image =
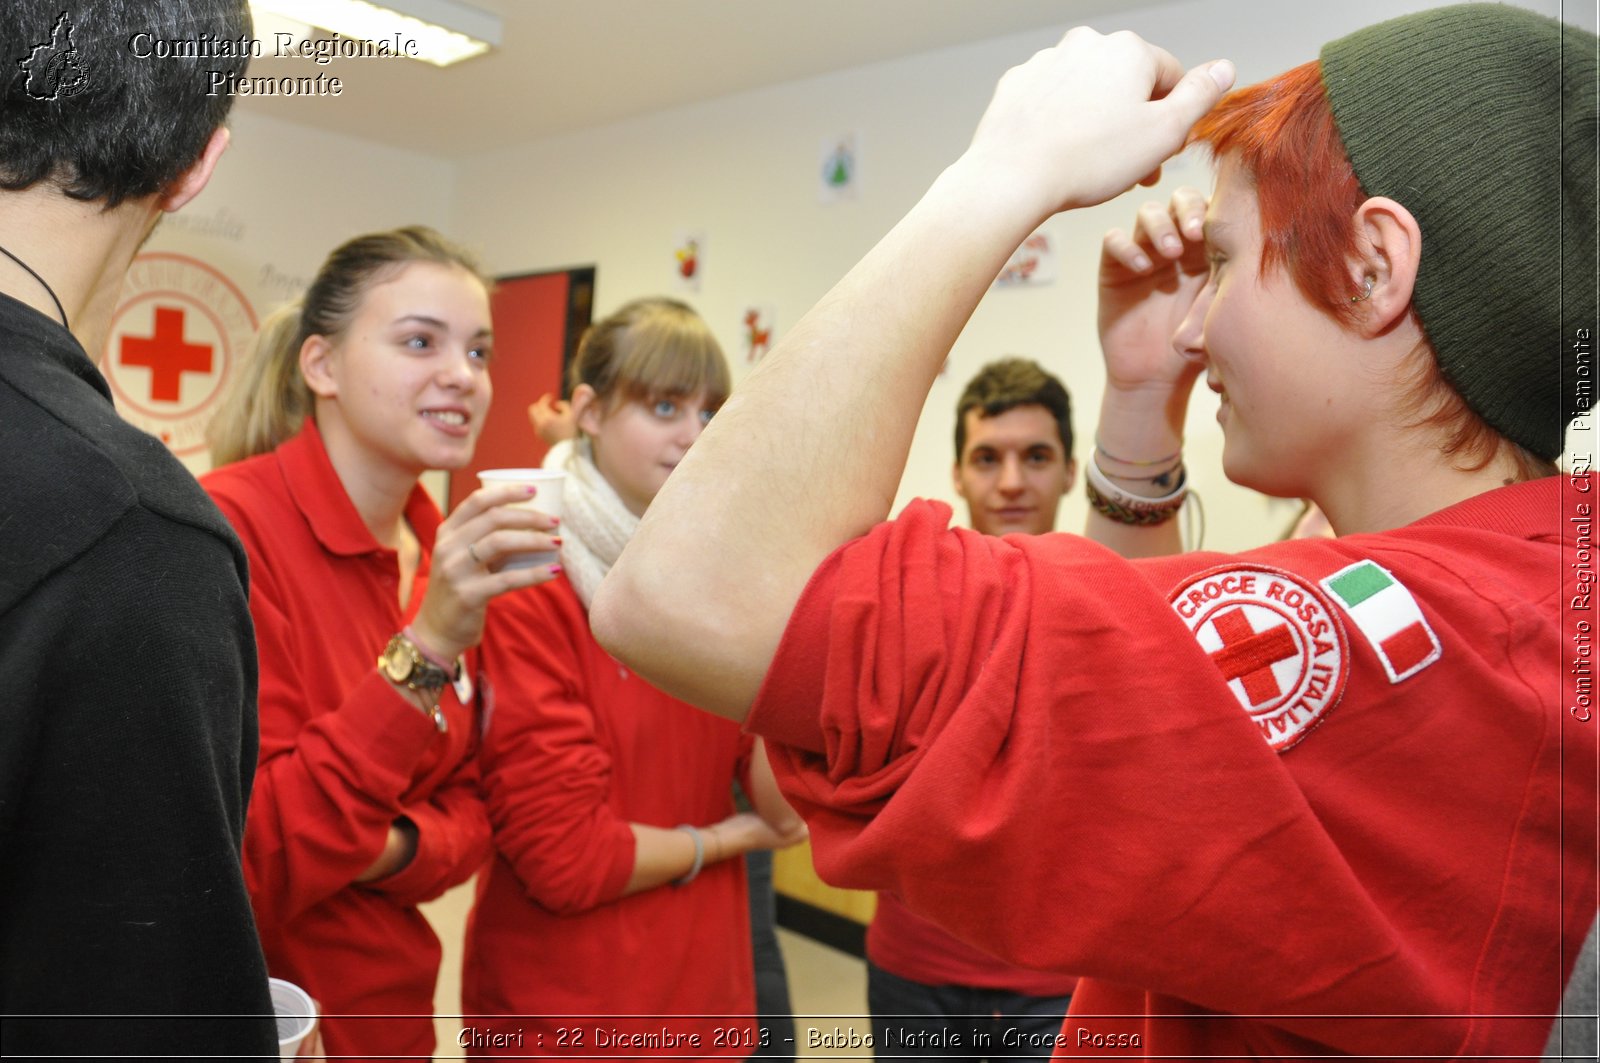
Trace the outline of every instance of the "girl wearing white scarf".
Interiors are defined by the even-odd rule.
[[[594,463],[592,438],[581,436],[555,444],[547,455],[543,466],[549,469],[560,469],[566,473],[563,508],[564,531],[561,558],[563,567],[581,601],[587,609],[597,587],[638,526],[641,517],[631,512]]]
[[[532,592],[508,596],[491,614],[484,656],[496,704],[484,740],[484,786],[498,855],[485,876],[468,936],[463,995],[468,1014],[518,1016],[504,1024],[513,1051],[526,1054],[542,1038],[547,1051],[565,1056],[610,1052],[604,1045],[579,1042],[529,1016],[608,1016],[606,1030],[661,1034],[662,1020],[619,1016],[701,1016],[669,1020],[672,1034],[700,1036],[689,1057],[747,1056],[761,1046],[762,1033],[745,1019],[755,1009],[742,853],[791,845],[805,837],[804,824],[779,795],[759,741],[650,687],[604,653],[588,631],[587,605],[656,493],[730,390],[727,362],[703,321],[682,302],[649,298],[630,303],[589,330],[572,365],[572,412],[581,436],[553,451],[545,465],[567,471],[561,532],[563,578]],[[742,781],[757,811],[735,813],[730,783]],[[660,1048],[682,1059],[686,1041]]]

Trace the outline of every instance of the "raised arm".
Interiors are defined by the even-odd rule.
[[[1208,266],[1202,240],[1207,201],[1202,192],[1180,187],[1167,203],[1152,201],[1141,206],[1130,233],[1114,228],[1103,240],[1099,274],[1098,330],[1106,369],[1106,384],[1090,460],[1116,489],[1138,497],[1166,496],[1181,483],[1184,421],[1200,363],[1179,350],[1173,339],[1208,278]],[[1127,523],[1108,516],[1091,504],[1084,534],[1125,557],[1154,557],[1182,552],[1178,520],[1152,525]]]
[[[726,717],[743,720],[806,580],[828,553],[888,515],[926,392],[956,337],[1008,255],[1052,212],[1102,202],[1154,173],[1232,81],[1232,65],[1220,62],[1185,73],[1174,57],[1127,32],[1105,36],[1081,27],[1004,76],[967,152],[940,175],[920,202],[782,341],[728,402],[662,490],[591,606],[592,629],[608,650],[665,690]]]

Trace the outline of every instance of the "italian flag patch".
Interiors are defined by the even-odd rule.
[[[1399,683],[1440,659],[1442,652],[1440,644],[1410,592],[1389,572],[1372,561],[1360,561],[1320,581],[1322,587],[1340,604],[1380,659],[1392,683]]]

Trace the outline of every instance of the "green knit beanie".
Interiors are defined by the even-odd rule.
[[[1463,4],[1430,10],[1380,23],[1328,44],[1321,51],[1322,78],[1342,141],[1366,195],[1392,198],[1410,210],[1420,226],[1423,247],[1413,301],[1446,378],[1487,423],[1534,454],[1553,461],[1563,451],[1565,426],[1592,403],[1593,331],[1596,326],[1596,36],[1522,9],[1494,4]],[[1582,377],[1578,376],[1578,350],[1586,351]]]

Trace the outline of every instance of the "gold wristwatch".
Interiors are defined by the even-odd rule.
[[[447,728],[447,722],[439,702],[439,694],[443,687],[454,679],[450,673],[428,659],[416,644],[402,633],[397,633],[391,638],[377,662],[380,673],[391,682],[423,695],[427,699],[432,698],[428,713],[439,731],[444,732]]]

